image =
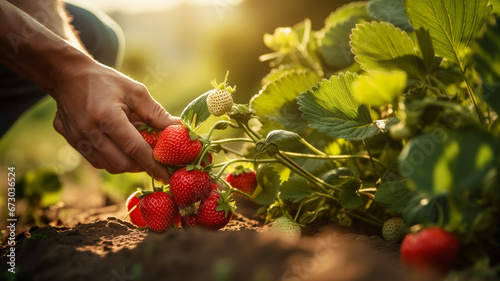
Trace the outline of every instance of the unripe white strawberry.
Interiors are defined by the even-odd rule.
[[[279,235],[287,240],[292,241],[296,241],[300,239],[301,233],[301,228],[298,223],[285,216],[284,216],[277,219],[273,222],[271,227],[270,230],[271,232],[279,234]]]
[[[210,91],[210,92],[207,98],[207,105],[209,110],[212,115],[216,116],[220,116],[229,112],[232,108],[233,104],[233,100],[232,95],[229,91],[225,90],[218,89],[214,89]]]
[[[217,84],[215,80],[211,82],[214,87],[214,89],[210,91],[207,97],[207,103],[208,109],[211,114],[215,116],[221,116],[231,111],[232,110],[233,102],[232,93],[237,89],[234,87],[227,86],[227,81],[229,72],[227,72],[225,78],[224,82]]]
[[[402,239],[406,232],[406,227],[404,222],[402,218],[398,217],[394,217],[389,219],[383,224],[382,230],[382,234],[383,238],[387,241],[394,242],[398,242]]]

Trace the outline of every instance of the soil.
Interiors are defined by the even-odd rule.
[[[173,228],[160,234],[137,228],[129,222],[121,219],[126,211],[119,206],[114,205],[79,214],[63,221],[59,219],[44,227],[33,227],[17,236],[15,250],[16,274],[7,272],[9,247],[5,244],[0,248],[0,268],[6,280],[115,280],[211,280],[218,281],[241,280],[261,281],[282,280],[330,280],[334,281],[369,280],[406,280],[425,281],[433,278],[407,271],[400,263],[397,244],[384,241],[378,236],[352,232],[337,226],[329,225],[305,234],[298,242],[287,241],[268,232],[261,222],[238,215],[221,231],[211,231],[200,229],[181,230]]]

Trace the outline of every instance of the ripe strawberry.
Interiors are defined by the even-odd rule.
[[[146,227],[146,223],[143,218],[141,214],[138,206],[132,211],[130,213],[130,210],[141,202],[141,200],[137,196],[138,193],[142,193],[140,191],[136,191],[130,195],[126,201],[125,205],[129,213],[130,221],[135,225],[139,227]]]
[[[150,145],[152,149],[154,149],[159,138],[162,133],[162,130],[159,130],[154,128],[147,125],[143,125],[138,128],[138,130],[145,141]]]
[[[274,221],[270,229],[271,232],[279,234],[284,238],[287,240],[292,241],[296,241],[300,239],[301,233],[301,228],[298,223],[297,223],[288,217],[286,216],[282,216]]]
[[[210,113],[215,116],[220,116],[231,111],[233,104],[233,100],[232,93],[226,90],[218,89],[214,89],[209,92],[207,99],[207,105]]]
[[[244,168],[243,166],[237,166],[235,171],[228,175],[226,179],[233,187],[242,191],[250,195],[252,195],[256,188],[258,184],[256,177],[255,171],[248,168]]]
[[[388,241],[397,243],[398,242],[402,239],[405,234],[405,224],[402,218],[398,217],[393,217],[384,222],[382,229],[382,235],[385,240]]]
[[[162,232],[168,229],[178,215],[178,210],[172,198],[168,193],[161,191],[156,191],[145,196],[141,201],[139,206],[141,214],[149,229],[156,232]]]
[[[202,148],[202,144],[194,132],[190,131],[183,125],[173,125],[164,129],[153,151],[154,159],[158,162],[167,165],[184,165],[189,164],[197,158]]]
[[[195,214],[189,214],[191,215],[182,216],[181,221],[182,226],[184,229],[191,228],[195,227],[197,224],[197,215]]]
[[[216,191],[212,191],[207,199],[201,202],[198,210],[197,217],[197,225],[210,229],[218,230],[223,227],[231,220],[235,207],[230,194],[226,193],[220,193]]]
[[[226,84],[228,77],[228,71],[227,73],[224,82],[217,84],[215,80],[212,81],[212,85],[216,88],[210,91],[207,97],[207,106],[210,113],[215,116],[220,116],[227,113],[231,111],[233,105],[233,101],[232,94],[237,88],[229,87]]]
[[[439,227],[430,227],[420,230],[419,232],[407,234],[404,238],[401,245],[401,256],[403,263],[420,270],[422,269],[435,271],[446,272],[451,269],[458,257],[459,251],[459,242],[454,233],[445,231],[445,230]]]
[[[206,172],[195,169],[187,171],[185,166],[183,168],[176,170],[172,175],[170,179],[170,191],[177,206],[181,207],[185,207],[204,199],[209,196],[211,189],[211,180],[210,175]]]

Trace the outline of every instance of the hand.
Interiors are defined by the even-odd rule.
[[[153,159],[151,148],[142,138],[134,124],[146,123],[156,128],[161,129],[180,122],[179,117],[173,117],[158,103],[151,96],[145,86],[114,70],[93,61],[84,65],[69,64],[58,78],[51,94],[57,102],[57,111],[54,124],[56,130],[95,167],[105,169],[111,173],[135,172],[144,171],[166,184],[170,181],[167,169]]]

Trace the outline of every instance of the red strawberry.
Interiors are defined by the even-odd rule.
[[[212,164],[213,160],[213,157],[211,153],[208,153],[204,155],[204,159],[202,160],[201,165],[202,167],[206,167],[208,165]]]
[[[175,171],[172,175],[170,179],[170,191],[172,195],[177,206],[181,207],[185,207],[204,199],[210,194],[211,186],[211,180],[210,175],[206,172],[195,169],[187,171],[185,167]]]
[[[195,214],[192,214],[184,216],[181,218],[182,226],[184,229],[191,228],[195,227],[197,224],[197,215]]]
[[[202,144],[194,132],[190,131],[183,125],[173,125],[164,129],[153,151],[154,159],[158,162],[167,165],[184,165],[189,164],[197,158],[202,148]]]
[[[198,208],[197,219],[197,225],[207,228],[216,230],[221,228],[225,226],[231,219],[235,208],[234,203],[231,199],[230,194],[224,193],[220,193],[216,191],[212,191],[207,199],[203,200]]]
[[[172,198],[168,193],[161,191],[156,191],[145,196],[142,200],[139,206],[141,214],[149,229],[156,232],[162,232],[168,229],[178,215],[178,210]]]
[[[416,233],[410,233],[405,236],[401,245],[401,256],[403,263],[411,266],[417,269],[422,269],[445,272],[449,271],[451,269],[458,257],[459,251],[459,242],[454,233],[446,231],[439,227],[432,227],[428,228],[425,228]]]
[[[134,206],[138,205],[141,200],[137,196],[137,194],[141,192],[140,191],[136,191],[130,195],[126,201],[125,205],[129,213],[130,221],[135,225],[139,227],[146,227],[146,223],[141,215],[140,211],[138,206],[131,212],[130,211]]]
[[[237,166],[235,171],[228,175],[226,179],[233,187],[242,191],[250,195],[252,195],[258,185],[256,177],[255,171],[248,168],[244,168],[243,166]]]
[[[213,182],[211,185],[211,190],[217,191],[218,190],[218,186],[216,182]]]
[[[154,149],[159,138],[162,133],[162,131],[154,128],[147,125],[143,125],[138,128],[138,129],[141,135],[146,142],[150,145],[152,149]]]

